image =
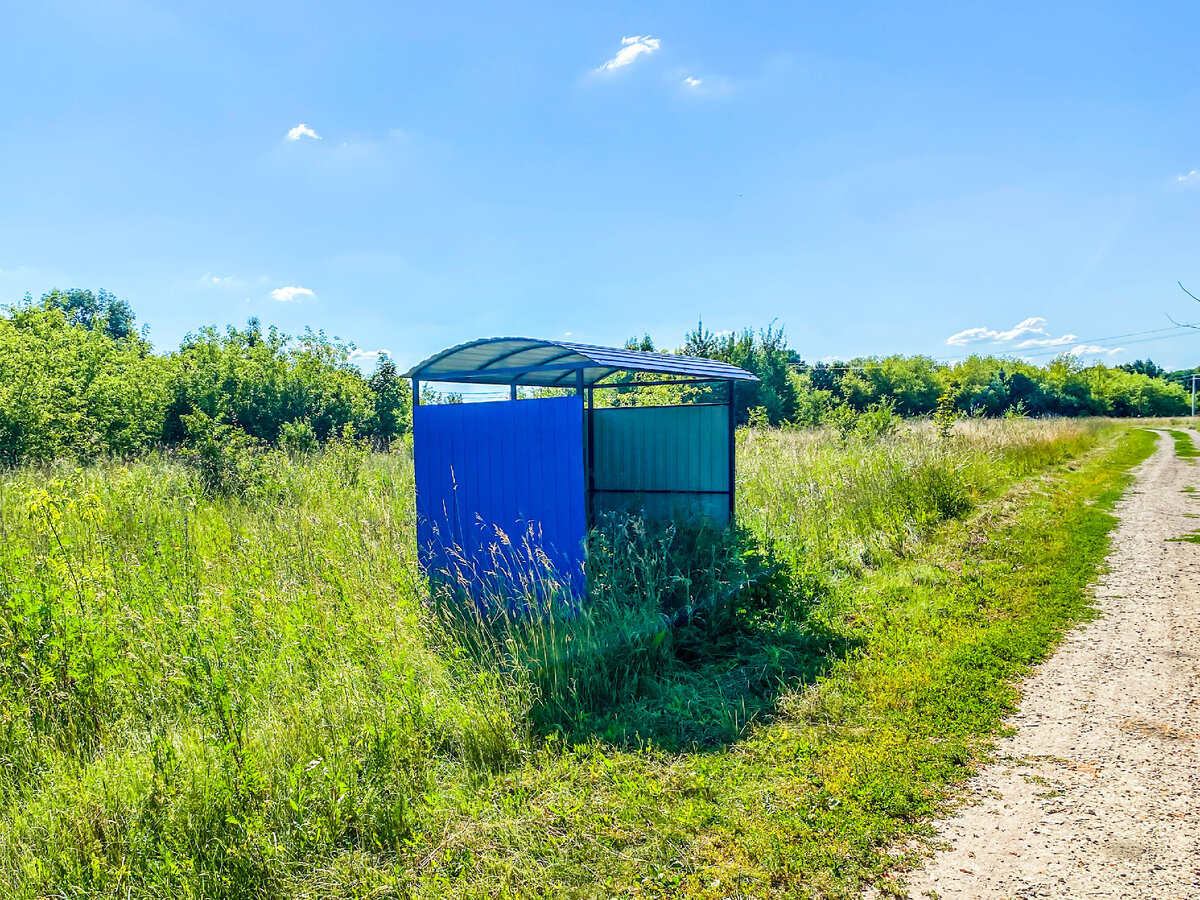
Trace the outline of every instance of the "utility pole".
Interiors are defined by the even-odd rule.
[[[1191,413],[1192,417],[1195,417],[1196,389],[1197,378],[1200,377],[1196,372],[1191,375]]]

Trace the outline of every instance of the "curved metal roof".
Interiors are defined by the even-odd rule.
[[[411,369],[405,376],[423,380],[458,383],[509,384],[544,386],[570,386],[576,383],[576,372],[582,371],[584,384],[592,385],[620,371],[651,373],[690,379],[758,381],[756,376],[737,366],[702,358],[592,346],[566,342],[517,337],[498,337],[480,339],[452,347],[428,358]]]

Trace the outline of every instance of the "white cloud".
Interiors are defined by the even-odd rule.
[[[599,67],[596,71],[611,71],[628,65],[635,61],[638,56],[651,53],[659,49],[660,39],[644,36],[622,37],[622,46],[615,56]]]
[[[321,136],[306,124],[302,123],[290,129],[287,133],[287,138],[293,141],[297,141],[306,136],[315,140],[321,140]]]
[[[698,78],[692,77],[684,77],[684,83],[689,87],[693,88],[697,87],[702,84],[702,80]]]
[[[1051,347],[1065,345],[1079,340],[1077,336],[1072,334],[1067,334],[1056,338],[1032,339],[1024,340],[1016,345],[1020,349],[1043,347]]]
[[[306,288],[294,286],[286,286],[271,290],[271,295],[273,299],[282,302],[289,302],[297,300],[302,295],[315,297],[314,292]]]
[[[233,276],[217,276],[210,273],[205,273],[199,280],[200,286],[211,288],[239,288],[245,285],[244,281]]]
[[[350,351],[349,358],[349,362],[364,369],[369,367],[373,368],[378,362],[380,358],[385,356],[389,357],[392,355],[388,349],[368,350],[356,349]]]
[[[964,330],[947,338],[946,343],[953,346],[964,346],[970,343],[985,341],[991,341],[995,343],[1002,343],[1011,341],[1025,334],[1036,334],[1050,337],[1042,326],[1046,324],[1046,319],[1039,317],[1030,317],[1017,324],[1014,328],[1006,331],[997,331],[989,328],[979,327]]]
[[[1080,343],[1077,335],[1069,333],[1053,337],[1045,328],[1046,320],[1041,317],[1029,317],[1010,329],[1003,331],[982,327],[967,329],[950,336],[945,343],[952,346],[965,346],[969,344],[985,342],[994,345],[1010,345],[1010,349],[1031,351],[1043,348],[1063,347],[1063,352],[1072,355],[1111,355],[1122,352],[1124,348],[1108,348],[1093,344]]]
[[[1121,347],[1111,348],[1089,343],[1081,343],[1075,334],[1066,334],[1054,337],[1045,328],[1046,320],[1041,317],[1028,317],[1010,329],[1003,331],[982,327],[967,329],[950,336],[946,342],[952,346],[965,346],[969,344],[985,342],[994,345],[1010,345],[1004,350],[1023,350],[1032,352],[1044,348],[1062,348],[1061,353],[1074,356],[1110,356],[1123,352]]]

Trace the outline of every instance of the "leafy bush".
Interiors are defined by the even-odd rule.
[[[0,461],[11,464],[25,459],[88,458],[103,454],[123,455],[145,451],[159,439],[162,418],[170,397],[168,363],[150,352],[149,343],[132,332],[116,339],[102,329],[71,323],[62,309],[51,304],[15,307],[7,317],[0,316]]]
[[[239,428],[216,421],[204,413],[198,411],[184,417],[183,422],[188,439],[186,446],[180,454],[196,471],[206,492],[213,495],[248,496],[261,493],[271,479],[269,448]]]
[[[295,456],[310,453],[317,449],[319,442],[316,433],[308,419],[281,423],[278,442],[280,448],[290,455]]]
[[[385,355],[368,381],[349,361],[351,346],[309,331],[294,340],[253,320],[243,330],[207,328],[186,338],[178,352],[157,357],[146,339],[134,330],[134,317],[128,305],[106,292],[53,291],[36,302],[29,298],[0,316],[0,463],[143,453],[160,444],[179,448],[199,437],[210,438],[213,432],[193,418],[198,415],[237,431],[258,444],[274,446],[283,440],[289,452],[305,452],[342,434],[347,426],[382,449],[410,429],[409,387]]]

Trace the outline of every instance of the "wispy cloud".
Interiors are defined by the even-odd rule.
[[[1021,349],[1062,346],[1079,340],[1077,336],[1073,334],[1066,334],[1056,338],[1044,338],[1026,339],[1016,344],[1017,348]]]
[[[661,43],[659,39],[648,36],[631,36],[622,38],[622,46],[615,56],[599,67],[596,71],[610,71],[632,64],[640,55],[648,55],[659,49]]]
[[[392,355],[389,349],[365,350],[357,348],[351,351],[348,358],[349,362],[362,368],[374,367],[382,357],[389,357]]]
[[[1051,335],[1045,328],[1046,320],[1041,317],[1028,317],[1009,330],[999,330],[983,327],[970,328],[950,336],[946,341],[947,345],[960,347],[978,343],[986,343],[1009,350],[1033,351],[1045,348],[1062,348],[1063,353],[1078,356],[1111,355],[1122,352],[1124,348],[1109,348],[1094,344],[1081,343],[1077,335],[1069,333],[1058,336]]]
[[[305,136],[315,140],[321,140],[321,136],[315,132],[316,131],[303,123],[301,123],[291,129],[287,132],[287,140],[298,141]]]
[[[988,341],[995,343],[1003,343],[1010,342],[1026,334],[1034,334],[1049,338],[1049,334],[1043,327],[1047,321],[1041,317],[1029,317],[1007,331],[1000,331],[983,327],[970,328],[952,335],[945,340],[947,344],[953,346],[965,346],[972,343]]]
[[[200,285],[204,287],[217,288],[235,288],[244,286],[245,282],[233,276],[219,276],[209,273],[205,273],[199,280]]]
[[[702,80],[694,77],[689,76],[684,78],[684,82],[688,87],[693,88],[700,86],[702,84]]]
[[[397,177],[407,176],[415,180],[418,170],[427,178],[434,175],[440,158],[438,153],[442,148],[424,143],[403,129],[393,128],[378,134],[347,134],[345,139],[333,139],[328,135],[321,141],[304,139],[297,142],[283,139],[274,148],[278,170],[290,179],[297,176],[314,179],[339,178],[343,187],[357,187],[373,189]]]
[[[315,297],[314,291],[306,288],[295,286],[286,286],[279,288],[273,289],[270,293],[273,299],[280,302],[289,302],[296,301],[301,295],[306,296]]]
[[[1200,184],[1200,170],[1194,169],[1187,173],[1177,177],[1178,182],[1186,184]]]

